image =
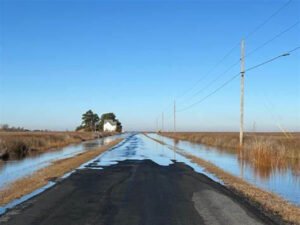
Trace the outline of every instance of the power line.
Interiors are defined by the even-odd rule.
[[[188,89],[182,94],[177,97],[177,99],[181,98],[191,91],[195,89],[195,87],[217,68],[239,45],[239,43],[238,43],[232,47],[209,71],[206,75],[197,81],[196,82],[192,87]],[[245,38],[246,39],[250,38],[252,36],[260,29],[266,24],[274,17],[278,14],[292,2],[292,0],[289,0],[277,10],[273,13],[253,30],[246,35]],[[237,61],[224,72],[222,73],[211,82],[205,87],[195,93],[190,99],[196,96],[212,85],[215,82],[222,76],[228,72],[236,65],[240,62],[238,61]],[[299,24],[299,20],[298,22],[275,36],[271,39],[261,45],[248,54],[246,55],[248,56],[261,48],[265,46],[283,34],[287,32],[298,24]],[[172,104],[169,104],[169,105],[165,107],[163,111],[165,111]],[[227,84],[223,85],[225,86],[228,84],[225,82]],[[210,95],[214,94],[213,92],[212,94],[208,94]],[[222,89],[223,87],[219,88]]]
[[[297,47],[287,52],[289,54],[294,53],[292,52],[296,51],[300,49],[300,46]]]
[[[250,56],[251,55],[255,52],[262,48],[276,39],[285,33],[289,31],[293,28],[297,26],[300,22],[300,21],[298,21],[291,26],[284,30],[280,32],[270,39],[261,45],[256,48],[252,51],[250,53],[246,54],[245,58]],[[208,88],[217,81],[224,75],[227,73],[239,63],[239,61],[237,61],[229,67],[226,71],[220,74],[213,80],[208,84],[202,88],[189,98],[191,99],[195,97],[196,96],[201,93]]]
[[[202,77],[193,84],[191,88],[187,89],[184,93],[178,96],[177,95],[177,99],[179,99],[183,97],[188,93],[194,89],[198,84],[206,78],[208,77],[208,75],[212,73],[226,58],[236,49],[238,45],[234,45],[218,62]]]
[[[208,88],[217,81],[224,75],[226,74],[232,69],[240,62],[238,61],[236,62],[229,67],[228,67],[226,71],[220,74],[213,80],[207,85],[205,86],[194,94],[195,95],[192,95],[190,99],[194,98],[196,96]]]
[[[190,105],[182,109],[177,111],[178,112],[186,111],[187,110],[199,104],[204,101],[211,96],[216,93],[220,90],[226,86],[241,74],[239,73],[230,78],[230,79],[226,81],[221,85],[217,88],[204,97],[198,101],[197,101]],[[270,59],[261,63],[251,67],[245,70],[245,72],[250,71],[257,68],[262,66],[266,64],[276,60],[279,58],[290,55],[291,53],[300,49],[300,46],[297,47],[291,50]]]
[[[180,112],[185,111],[202,102],[217,92],[223,88],[237,77],[241,74],[239,73],[235,75],[228,80],[212,92],[200,100],[182,109],[176,112]]]
[[[193,84],[191,88],[187,89],[184,93],[176,97],[179,99],[181,98],[191,91],[202,81],[214,70],[239,46],[239,42],[233,46],[207,73],[202,78],[198,80]],[[268,18],[261,23],[255,28],[246,35],[244,39],[246,40],[252,36],[266,24],[273,18],[277,15],[293,1],[291,0],[290,0],[285,3],[268,17]],[[285,31],[281,34],[277,36],[279,37],[279,36],[288,31],[289,30]],[[258,49],[264,47],[262,46],[261,46],[257,49],[254,50],[257,51]],[[269,43],[265,43],[264,46],[267,44]],[[253,52],[248,54],[248,55],[253,53],[254,51]],[[194,94],[193,96],[197,95],[198,94]],[[275,40],[277,37],[274,37]]]
[[[254,50],[250,51],[247,55],[246,53],[246,57],[248,57],[254,53],[255,52],[264,47],[268,44],[270,43],[282,35],[286,33],[295,27],[300,23],[300,21],[298,21],[286,29],[280,32],[267,41],[265,42],[261,45],[257,47]]]
[[[266,24],[273,18],[278,14],[292,2],[292,0],[289,0],[273,13],[263,22],[255,28],[255,29],[248,33],[249,34],[245,36],[245,40],[249,38],[260,29]]]
[[[294,50],[290,51],[287,52],[277,56],[268,60],[257,65],[251,67],[245,70],[245,72],[247,72],[262,66],[275,60],[282,57],[290,55],[290,53],[296,49],[300,49],[300,47],[298,47],[294,49]]]
[[[240,76],[240,73],[237,73],[237,74],[233,76],[222,84],[217,88],[201,99],[186,107],[180,110],[175,111],[177,112],[182,112],[187,110],[201,103],[216,93],[222,89],[238,77]],[[288,56],[292,53],[298,50],[300,50],[300,46],[297,47],[277,56],[267,60],[254,66],[250,67],[243,72],[248,72],[252,70],[256,69],[264,65],[274,61],[282,57]]]

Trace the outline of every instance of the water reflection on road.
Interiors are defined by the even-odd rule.
[[[98,169],[102,169],[108,166],[117,164],[121,161],[128,160],[151,160],[159,165],[164,166],[168,166],[176,161],[177,162],[181,162],[193,168],[197,172],[202,173],[217,181],[219,181],[216,177],[206,172],[203,168],[196,164],[192,162],[187,158],[175,152],[172,147],[164,145],[154,141],[142,134],[133,134],[128,137],[123,141],[109,150],[105,152],[98,157],[84,164],[81,168]]]

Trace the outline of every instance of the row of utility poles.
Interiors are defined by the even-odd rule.
[[[240,77],[241,75],[240,84],[240,132],[239,136],[240,142],[240,146],[244,145],[243,144],[244,128],[244,89],[245,69],[245,43],[243,39],[241,42],[241,48],[240,67]],[[174,99],[173,118],[173,125],[174,123],[173,131],[175,134],[176,130],[176,102]],[[164,130],[164,115],[163,111],[161,116],[162,116],[161,120],[162,122],[161,127],[161,132],[165,131]],[[158,129],[158,117],[156,123],[157,131]]]

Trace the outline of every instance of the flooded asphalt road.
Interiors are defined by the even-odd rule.
[[[266,217],[255,208],[247,204],[240,198],[216,182],[201,173],[196,172],[193,168],[177,155],[177,161],[172,161],[171,155],[173,156],[171,149],[165,149],[143,135],[129,136],[125,141],[103,155],[87,164],[84,169],[78,170],[66,179],[58,183],[52,188],[11,210],[0,218],[0,224],[13,225],[93,225],[199,225],[203,224],[216,225],[221,224],[242,225],[275,224]]]

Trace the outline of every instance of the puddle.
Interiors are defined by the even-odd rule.
[[[181,162],[186,164],[193,168],[197,172],[202,173],[206,175],[215,181],[220,182],[220,180],[211,174],[206,172],[203,168],[196,164],[191,162],[190,160],[174,151],[173,148],[165,145],[162,145],[150,139],[141,133],[136,135],[132,135],[127,138],[117,145],[110,150],[105,152],[98,157],[82,165],[81,168],[99,169],[103,169],[107,166],[114,165],[121,161],[128,160],[144,160],[148,159],[162,166],[168,166],[176,161],[177,162]]]

